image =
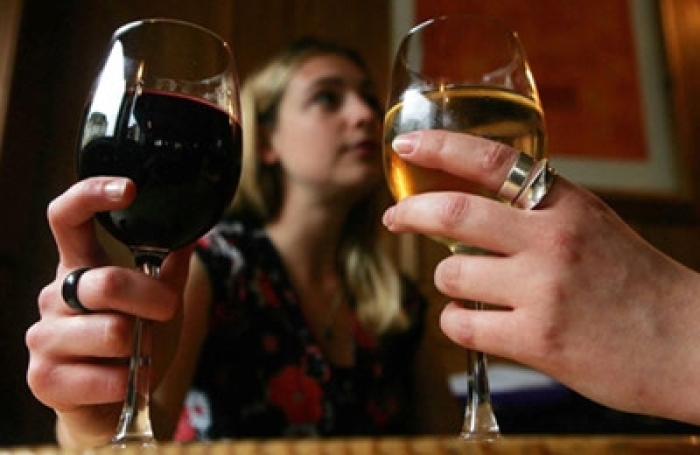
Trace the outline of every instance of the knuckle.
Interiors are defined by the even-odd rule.
[[[55,392],[59,386],[61,379],[60,368],[54,363],[41,359],[31,359],[27,370],[26,377],[27,384],[30,390],[37,399],[42,403],[50,407],[54,407],[57,403],[55,396]]]
[[[431,140],[429,144],[429,148],[433,150],[443,150],[447,147],[448,133],[442,130],[437,130],[435,135],[431,136]]]
[[[481,164],[483,172],[490,173],[502,169],[513,155],[513,150],[504,144],[493,141],[488,143],[483,149]]]
[[[116,357],[124,357],[130,354],[130,341],[133,326],[130,319],[123,316],[114,315],[111,317],[105,318],[101,333],[102,338],[101,343],[105,348],[105,352],[110,352]]]
[[[529,290],[523,291],[527,294],[536,296],[539,315],[536,324],[532,324],[530,334],[531,352],[538,357],[553,362],[564,357],[566,353],[568,336],[571,332],[571,322],[566,303],[570,301],[569,280],[565,275],[559,272],[563,268],[555,266],[547,268],[546,273],[541,273],[541,279],[531,281]]]
[[[557,260],[566,264],[575,264],[581,261],[583,257],[584,245],[585,241],[582,235],[573,230],[565,229],[553,231],[550,235],[543,238],[546,243],[545,248],[552,253]]]
[[[127,374],[125,370],[122,374],[115,374],[105,378],[102,384],[104,387],[105,397],[111,401],[123,401],[125,396],[126,390],[128,386]]]
[[[118,295],[128,288],[129,284],[128,279],[122,271],[117,267],[104,267],[99,270],[99,273],[95,273],[89,286],[100,290],[103,295],[108,298],[111,298]],[[89,282],[84,281],[86,288]],[[82,280],[80,284],[84,284]]]
[[[461,225],[469,208],[469,202],[468,198],[461,194],[453,194],[448,197],[447,196],[442,204],[441,204],[437,213],[438,220],[441,225],[447,228],[453,228]]]
[[[530,349],[531,355],[535,358],[536,362],[540,360],[551,363],[563,356],[564,344],[562,338],[561,329],[552,324],[548,324],[531,333],[530,342],[531,344]]]
[[[39,293],[37,298],[37,302],[39,313],[43,315],[48,313],[52,307],[57,296],[56,287],[54,283],[51,283],[41,289]]]
[[[48,369],[44,365],[44,363],[33,359],[31,359],[28,366],[26,377],[27,383],[31,391],[40,399],[41,394],[38,392],[42,389],[42,385],[51,382],[46,378],[50,376]]]
[[[548,359],[552,362],[563,357],[565,353],[566,346],[565,335],[567,332],[567,325],[565,320],[554,315],[550,315],[542,320],[538,328],[532,332],[533,353],[539,353],[539,357],[543,359]]]
[[[30,352],[37,351],[44,345],[44,337],[43,332],[40,327],[38,323],[34,323],[27,330],[25,334],[25,344]]]

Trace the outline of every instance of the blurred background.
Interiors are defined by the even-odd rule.
[[[57,258],[45,217],[47,203],[75,180],[75,139],[83,104],[102,51],[114,29],[128,21],[147,17],[166,16],[198,23],[222,35],[233,47],[241,78],[294,37],[311,34],[350,44],[362,53],[372,69],[381,93],[385,92],[392,52],[399,36],[420,18],[445,11],[483,11],[501,17],[516,29],[545,31],[562,17],[540,13],[555,8],[576,25],[567,42],[583,44],[600,35],[601,16],[580,13],[584,5],[600,2],[543,0],[530,16],[522,1],[489,2],[466,0],[202,0],[195,2],[180,0],[122,0],[80,1],[0,0],[0,194],[2,198],[0,239],[0,446],[53,442],[53,414],[33,399],[25,383],[27,356],[23,334],[38,316],[36,298],[42,286],[52,280]],[[668,100],[672,151],[669,156],[677,183],[671,192],[619,191],[608,188],[597,189],[646,239],[688,266],[700,271],[700,236],[697,229],[698,184],[695,177],[700,167],[700,0],[610,0],[623,12],[635,1],[654,6],[658,27],[649,32],[661,48],[662,99]],[[668,422],[617,413],[594,405],[571,393],[559,393],[553,398],[500,403],[504,432],[570,432],[589,433],[632,432],[691,432],[694,428]],[[464,368],[464,353],[441,335],[436,320],[444,300],[432,287],[432,269],[446,253],[440,246],[409,236],[386,240],[408,273],[414,276],[432,301],[428,335],[438,337],[447,375],[457,374]],[[558,72],[549,69],[541,91],[546,113],[563,101],[575,99],[577,88],[555,83]],[[598,115],[619,116],[631,115],[622,90],[596,105]],[[625,137],[632,149],[642,147],[649,141],[646,129]],[[536,40],[549,39],[546,34],[533,35],[523,37],[530,54],[537,54]],[[630,85],[637,91],[637,67],[629,69]],[[589,67],[605,77],[606,67]],[[568,141],[585,142],[586,137],[569,137]],[[584,56],[578,62],[580,71],[588,57]],[[590,55],[606,50],[595,46]],[[617,147],[622,157],[630,151]],[[560,64],[562,78],[567,68]],[[645,104],[636,100],[642,112]]]

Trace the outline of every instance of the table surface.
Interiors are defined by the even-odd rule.
[[[453,437],[367,438],[282,440],[221,442],[188,444],[161,444],[147,453],[161,453],[167,455],[548,455],[559,454],[584,455],[588,454],[643,455],[661,455],[700,454],[700,435],[677,436],[545,436],[503,437],[494,443],[470,442]],[[48,455],[88,453],[94,455],[113,453],[128,454],[145,452],[139,448],[116,449],[106,448],[87,451],[71,450],[62,450],[54,446],[16,447],[0,449],[0,454],[15,455]]]

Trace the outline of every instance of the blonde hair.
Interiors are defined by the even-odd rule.
[[[304,62],[313,57],[324,55],[337,55],[347,58],[368,74],[370,74],[360,56],[352,50],[329,42],[307,38],[296,42],[281,52],[260,69],[247,78],[241,90],[243,141],[243,167],[238,191],[232,206],[232,212],[254,217],[261,223],[274,219],[279,213],[284,196],[282,192],[282,171],[279,164],[267,165],[260,160],[259,145],[268,140],[267,136],[276,124],[279,104],[294,73]],[[359,318],[363,326],[378,334],[390,329],[406,327],[406,319],[401,307],[402,289],[398,270],[382,247],[379,234],[381,212],[388,200],[386,186],[379,184],[377,190],[358,202],[349,212],[341,234],[340,261],[343,279],[348,292],[354,300]]]

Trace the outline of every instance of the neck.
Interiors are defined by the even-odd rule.
[[[278,218],[266,225],[266,230],[271,240],[278,250],[289,272],[296,275],[296,279],[311,283],[330,275],[337,276],[338,268],[338,259],[337,255],[342,227],[346,215],[315,207],[300,208],[283,210]]]

